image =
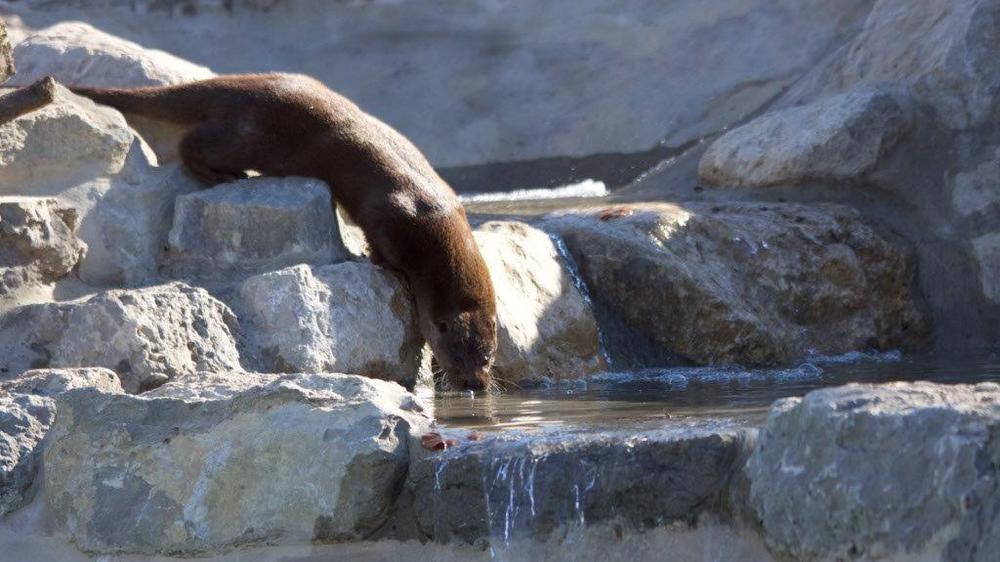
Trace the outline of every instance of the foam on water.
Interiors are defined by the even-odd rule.
[[[460,201],[465,202],[483,202],[516,201],[555,199],[601,197],[608,195],[609,191],[604,182],[587,179],[580,182],[563,186],[552,188],[519,189],[507,192],[495,192],[460,195]]]

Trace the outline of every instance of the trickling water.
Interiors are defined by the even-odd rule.
[[[580,292],[585,303],[591,311],[595,311],[588,287],[580,272],[575,260],[561,237],[553,233],[548,233],[558,253],[563,259],[570,277],[578,291]],[[608,352],[604,333],[599,324],[597,325],[598,343],[602,357],[609,370],[613,368],[612,358]]]

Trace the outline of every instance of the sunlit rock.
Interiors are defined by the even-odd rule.
[[[113,290],[71,302],[32,304],[13,309],[0,318],[0,346],[5,350],[0,363],[7,379],[33,368],[84,367],[104,367],[115,370],[127,392],[138,392],[158,385],[185,372],[241,370],[235,342],[238,326],[235,317],[225,305],[211,297],[206,291],[177,283],[132,290]]]
[[[913,264],[907,252],[863,223],[856,211],[835,205],[753,204],[645,204],[618,209],[556,213],[542,224],[562,236],[594,298],[631,327],[670,353],[698,363],[782,364],[814,354],[834,354],[867,349],[883,350],[922,344],[926,331],[913,286]]]
[[[32,486],[41,463],[41,442],[54,419],[55,408],[52,400],[46,397],[11,393],[0,390],[0,517],[32,500],[34,493]]]
[[[12,55],[12,51],[5,24],[0,19],[0,84],[3,84],[9,77],[13,75],[15,69]]]
[[[33,198],[0,196],[0,296],[5,296],[21,288],[51,284],[71,274],[86,253],[86,244],[80,241],[75,234],[78,218],[75,210],[60,206],[56,200],[48,198]]]
[[[407,470],[409,434],[422,432],[429,421],[415,397],[396,384],[349,375],[288,375],[250,387],[239,381],[227,394],[215,381],[214,397],[193,400],[180,381],[157,389],[155,398],[102,394],[87,390],[73,390],[59,397],[59,414],[45,454],[46,478],[44,496],[56,530],[68,533],[79,547],[88,552],[129,552],[175,555],[214,552],[250,543],[285,544],[357,540],[368,537],[388,518]]]
[[[47,396],[52,397],[67,391],[79,388],[94,388],[102,392],[111,393],[124,393],[119,377],[114,371],[106,368],[50,368],[29,370],[14,378],[0,381],[0,391]]]
[[[475,229],[474,235],[489,268],[497,296],[498,338],[499,346],[494,369],[494,377],[502,381],[516,384],[526,381],[545,381],[583,378],[605,367],[601,352],[597,326],[593,313],[571,276],[552,239],[542,231],[523,223],[511,222],[489,222]]]
[[[712,185],[735,187],[766,187],[774,185],[794,185],[809,181],[855,181],[863,179],[909,129],[911,120],[896,95],[884,90],[865,88],[821,100],[810,104],[769,113],[728,132],[711,144],[701,159],[698,172],[701,180]]]
[[[774,404],[746,470],[750,480],[750,502],[762,524],[764,536],[772,548],[791,560],[898,559],[993,561],[1000,548],[1000,388],[993,382],[973,386],[920,383],[893,383],[881,385],[853,385],[814,391],[802,398],[785,399]]]
[[[372,264],[360,262],[345,262],[319,267],[302,265],[262,274],[248,279],[237,288],[232,301],[251,346],[250,355],[260,362],[261,370],[268,372],[348,372],[397,382],[412,387],[420,376],[428,374],[424,344],[417,325],[416,309],[408,290],[396,275]]]

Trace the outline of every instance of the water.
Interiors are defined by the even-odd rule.
[[[856,382],[874,383],[925,380],[948,384],[1000,381],[1000,359],[947,359],[904,356],[894,352],[885,354],[852,354],[828,358],[817,358],[788,369],[755,369],[708,367],[681,367],[601,374],[586,382],[565,383],[543,388],[513,391],[498,395],[470,397],[458,394],[439,395],[434,399],[436,419],[445,427],[491,431],[515,429],[530,431],[557,429],[577,429],[588,430],[653,428],[706,420],[724,420],[746,425],[760,425],[771,404],[779,398],[802,395],[814,389]]]

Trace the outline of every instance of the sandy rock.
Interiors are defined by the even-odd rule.
[[[398,277],[372,264],[359,262],[346,262],[317,268],[301,265],[249,278],[237,288],[233,303],[253,350],[247,355],[257,356],[265,372],[346,372],[395,381],[411,387],[425,367],[424,345],[418,329],[415,305]]]
[[[60,206],[56,200],[49,198],[0,197],[0,296],[6,295],[21,287],[51,284],[71,274],[86,253],[86,244],[80,241],[74,234],[78,220],[75,210]]]
[[[0,390],[14,393],[29,394],[53,397],[66,391],[81,388],[94,388],[101,392],[110,393],[124,393],[119,377],[114,371],[106,368],[72,368],[68,369],[35,369],[27,371],[15,378],[0,382]]]
[[[863,88],[806,105],[769,113],[726,133],[710,146],[699,163],[699,178],[706,183],[722,186],[765,187],[773,185],[792,185],[810,181],[855,181],[861,179],[876,166],[880,159],[910,128],[910,119],[897,97],[887,91],[873,88]]]
[[[53,421],[55,410],[53,401],[45,397],[11,393],[0,390],[0,517],[31,501],[34,492],[31,487],[41,463],[41,442]]]
[[[993,303],[1000,304],[1000,232],[983,235],[972,241],[973,256],[978,267],[979,279],[984,297]]]
[[[5,24],[0,18],[0,84],[3,84],[8,78],[14,74],[15,70],[14,61],[12,57],[12,48],[9,40]]]
[[[996,147],[992,157],[984,161],[973,169],[959,173],[954,177],[953,198],[953,203],[955,207],[961,214],[966,216],[985,211],[1000,204],[1000,147]]]
[[[692,204],[681,206],[666,204],[635,205],[621,215],[599,211],[561,213],[548,218],[542,226],[561,234],[594,298],[633,329],[671,353],[698,363],[782,364],[816,353],[833,354],[865,349],[888,349],[922,343],[926,327],[915,305],[912,264],[907,254],[862,223],[856,211],[833,205],[755,204]]]
[[[344,260],[349,256],[341,241],[327,186],[321,181],[303,178],[251,178],[178,197],[175,204],[173,226],[169,234],[168,268],[174,276],[215,277],[259,273],[301,263],[322,264]]]
[[[761,521],[766,540],[776,551],[794,560],[897,559],[995,561],[1000,541],[1000,384],[984,383],[974,386],[921,383],[853,385],[810,392],[806,397],[781,400],[773,406],[746,469],[750,479],[750,502]]]
[[[1000,4],[994,0],[879,0],[872,9],[861,31],[824,64],[818,65],[794,87],[786,99],[800,101],[847,90],[860,84],[895,83],[908,86],[915,98],[934,108],[940,121],[953,128],[964,129],[995,124],[1000,107],[1000,65],[996,65],[996,54],[1000,49]]]
[[[176,555],[216,552],[247,543],[291,544],[365,539],[387,519],[406,473],[410,432],[421,433],[430,422],[416,398],[395,384],[349,375],[290,375],[247,389],[239,386],[226,397],[192,402],[162,389],[158,398],[100,394],[89,390],[73,390],[59,397],[60,413],[45,455],[46,474],[45,499],[57,530],[67,532],[79,547],[89,552],[132,552]]]
[[[583,378],[606,367],[601,353],[597,324],[592,311],[571,277],[552,239],[539,229],[518,222],[490,222],[476,228],[474,235],[491,273],[497,295],[498,317],[498,351],[494,371],[495,378],[515,383],[530,380],[553,380]]]
[[[156,386],[185,372],[241,370],[234,337],[238,330],[236,319],[227,307],[204,291],[177,283],[134,290],[112,290],[76,301],[27,305],[12,310],[0,318],[0,341],[5,352],[1,365],[7,377],[14,377],[31,368],[86,367],[104,367],[116,371],[126,391],[134,393]]]

